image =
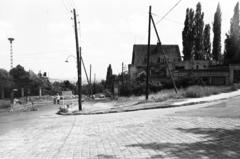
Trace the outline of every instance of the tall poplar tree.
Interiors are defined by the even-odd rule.
[[[213,59],[214,61],[218,61],[220,60],[221,52],[221,20],[222,22],[221,14],[222,16],[221,10],[219,2],[217,8],[217,9],[214,16],[213,31],[214,35],[213,40],[213,52],[212,50]]]
[[[204,22],[203,20],[204,16],[204,12],[203,14],[201,4],[199,1],[196,7],[196,11],[194,19],[195,24],[194,29],[194,36],[195,50],[194,59],[197,60],[202,60],[204,59],[203,50],[203,34]]]
[[[239,14],[239,2],[238,2],[235,7],[234,10],[234,14],[231,20],[230,29],[229,33],[227,35],[226,33],[225,45],[224,60],[225,64],[238,63],[240,62],[240,47],[239,45],[240,41],[240,37]]]
[[[106,87],[107,88],[111,88],[112,82],[112,68],[110,63],[107,69],[106,82],[105,88]]]
[[[204,60],[210,60],[211,58],[211,45],[210,34],[210,30],[211,28],[209,24],[206,24],[204,29],[203,36],[204,51],[203,52]]]
[[[192,55],[194,48],[194,35],[193,31],[194,27],[193,28],[194,24],[194,13],[193,9],[189,9],[189,7],[186,11],[186,17],[184,25],[184,28],[182,34],[182,40],[183,48],[184,60],[190,60],[192,59]]]

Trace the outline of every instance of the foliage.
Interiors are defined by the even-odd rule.
[[[210,29],[211,29],[209,24],[206,24],[204,29],[203,36],[204,52],[204,60],[210,60],[211,58],[211,46],[210,33]]]
[[[201,3],[199,2],[196,7],[196,10],[194,20],[194,40],[195,48],[194,59],[197,60],[202,60],[204,59],[203,44],[203,31],[204,23],[203,19],[204,17],[204,13],[202,11]]]
[[[7,71],[3,69],[0,69],[0,90],[1,98],[5,98],[5,96],[9,96],[8,93],[9,95],[8,91],[9,93],[8,89],[9,90],[13,84],[12,78],[11,77]]]
[[[16,67],[11,69],[10,72],[9,72],[12,77],[15,84],[15,87],[18,88],[22,88],[26,87],[29,82],[30,82],[29,73],[25,71],[24,67],[20,66],[22,65],[17,65]]]
[[[32,96],[39,95],[39,89],[40,87],[42,91],[42,95],[54,95],[57,93],[61,93],[62,91],[66,91],[70,90],[74,93],[76,93],[76,85],[68,81],[58,82],[51,83],[46,75],[42,75],[41,73],[36,74],[32,71],[25,71],[24,67],[20,66],[22,65],[17,65],[15,68],[11,69],[9,73],[6,70],[0,69],[0,86],[5,86],[6,97],[7,96],[8,98],[13,87],[19,90],[15,93],[15,96],[19,97],[20,95],[20,89],[24,87],[25,95],[30,95]]]
[[[10,87],[12,84],[12,80],[9,74],[6,70],[2,69],[0,69],[0,87],[3,88]]]
[[[218,61],[220,60],[221,52],[221,22],[222,20],[221,15],[222,15],[221,11],[220,4],[218,4],[217,9],[214,16],[213,31],[214,35],[213,40],[213,48],[212,53],[213,57],[212,57],[214,61]]]
[[[194,36],[193,32],[194,24],[194,13],[193,9],[189,9],[189,7],[186,11],[186,17],[184,25],[184,29],[182,33],[183,52],[184,56],[184,60],[190,60],[192,57],[192,52],[194,48],[194,42],[193,44]]]
[[[66,80],[62,82],[59,82],[55,81],[52,85],[51,90],[52,88],[52,94],[56,94],[59,93],[59,94],[63,91],[72,91],[74,95],[75,93],[76,95],[77,90],[76,85],[67,80]]]
[[[113,83],[113,77],[111,76],[113,76],[112,72],[112,68],[110,63],[107,69],[106,82],[105,88],[110,88],[111,90]]]
[[[93,94],[100,93],[102,93],[104,91],[105,87],[105,81],[102,81],[98,83],[97,82],[93,84]]]
[[[207,96],[220,93],[228,91],[228,88],[224,87],[207,86],[206,86],[192,86],[188,87],[188,88],[184,90],[183,95],[184,97],[191,98],[195,98],[200,97]]]
[[[196,7],[196,11],[194,13],[193,9],[189,9],[189,7],[186,11],[186,15],[183,32],[182,33],[182,38],[183,48],[184,60],[205,60],[203,59],[207,56],[204,50],[204,33],[203,35],[204,24],[203,17],[204,19],[204,14],[202,11],[201,3],[199,2]]]
[[[225,64],[238,63],[240,62],[240,44],[239,46],[240,40],[240,34],[239,17],[239,3],[237,3],[234,9],[234,14],[231,20],[230,30],[229,33],[226,34],[225,45],[224,60]]]

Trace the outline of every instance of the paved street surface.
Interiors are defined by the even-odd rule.
[[[240,159],[240,119],[236,116],[233,118],[221,116],[222,117],[215,117],[210,114],[204,116],[197,114],[193,115],[187,112],[197,112],[206,108],[206,104],[199,105],[173,108],[147,110],[131,112],[118,113],[95,115],[61,116],[54,114],[58,111],[56,106],[49,106],[49,109],[44,108],[37,112],[28,112],[8,114],[0,114],[0,159],[15,159],[42,158],[91,159],[113,159],[117,158],[130,159],[149,159],[172,158],[196,159],[197,158],[233,158]],[[230,99],[235,106],[239,105],[240,98]],[[214,107],[220,104],[216,103]]]

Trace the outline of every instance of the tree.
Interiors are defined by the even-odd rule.
[[[42,87],[43,83],[43,81],[42,81],[40,76],[37,75],[32,71],[30,69],[29,74],[29,81],[31,81],[27,84],[29,85],[28,88],[28,95],[39,95],[39,88]]]
[[[210,60],[211,58],[211,48],[210,33],[210,29],[211,29],[209,24],[205,25],[203,36],[204,51],[204,60]]]
[[[224,60],[225,64],[238,63],[240,62],[240,48],[239,44],[240,40],[240,35],[239,18],[239,3],[237,3],[234,9],[234,14],[231,20],[230,26],[230,30],[229,33],[226,34],[225,45]]]
[[[18,88],[22,88],[26,87],[29,83],[30,82],[29,73],[25,71],[24,67],[20,66],[22,65],[17,65],[16,67],[11,69],[10,72],[10,74],[12,77],[16,87]]]
[[[74,94],[76,91],[76,85],[72,84],[69,80],[65,80],[64,82],[63,80],[63,89],[66,91],[72,91]]]
[[[204,16],[204,12],[203,14],[201,7],[201,3],[199,2],[196,7],[196,11],[194,19],[194,40],[195,48],[194,59],[197,60],[202,60],[204,59],[203,46],[203,32],[204,22],[203,20]]]
[[[192,54],[194,47],[194,42],[193,44],[194,36],[193,30],[194,26],[194,13],[193,9],[189,9],[189,7],[186,11],[186,17],[184,25],[184,28],[182,34],[183,51],[184,56],[184,60],[191,60],[192,58]]]
[[[1,98],[5,98],[5,90],[6,88],[10,88],[12,84],[12,82],[11,78],[9,74],[6,70],[2,69],[0,69],[0,84],[1,94]]]
[[[106,83],[106,87],[105,85],[106,88],[111,88],[113,83],[112,78],[113,75],[112,72],[111,64],[110,63],[107,69]]]
[[[212,57],[214,61],[218,61],[220,60],[221,52],[221,20],[222,22],[221,14],[222,16],[221,10],[219,2],[217,8],[217,9],[214,16],[213,31],[214,35],[213,40],[213,49],[212,53],[213,57]]]

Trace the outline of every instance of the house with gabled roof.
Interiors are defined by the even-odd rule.
[[[163,45],[157,44],[155,45],[150,45],[150,58],[149,62],[150,70],[150,81],[153,82],[158,82],[158,83],[165,80],[168,80],[169,74],[167,70],[165,58],[166,56],[166,59],[168,63],[171,70],[175,68],[175,64],[180,62],[182,61],[179,46],[177,45]],[[148,45],[142,44],[135,44],[133,47],[132,58],[132,62],[129,66],[129,71],[130,79],[132,80],[136,80],[140,75],[145,74],[146,74],[147,58],[147,51]],[[165,52],[165,57],[164,56],[163,51]]]
[[[210,61],[206,60],[190,60],[182,61],[180,50],[178,45],[161,45],[158,44],[154,45],[150,45],[149,73],[149,77],[151,83],[157,84],[170,83],[170,76],[169,72],[167,68],[167,64],[172,73],[173,77],[175,81],[186,80],[192,80],[196,79],[195,84],[221,85],[231,84],[240,81],[240,66],[235,65],[225,66],[217,66],[211,65]],[[128,69],[131,82],[139,78],[141,79],[142,75],[146,75],[147,59],[147,51],[148,45],[142,44],[135,44],[133,47],[132,57],[132,61]],[[164,55],[163,50],[165,53],[165,58]]]

